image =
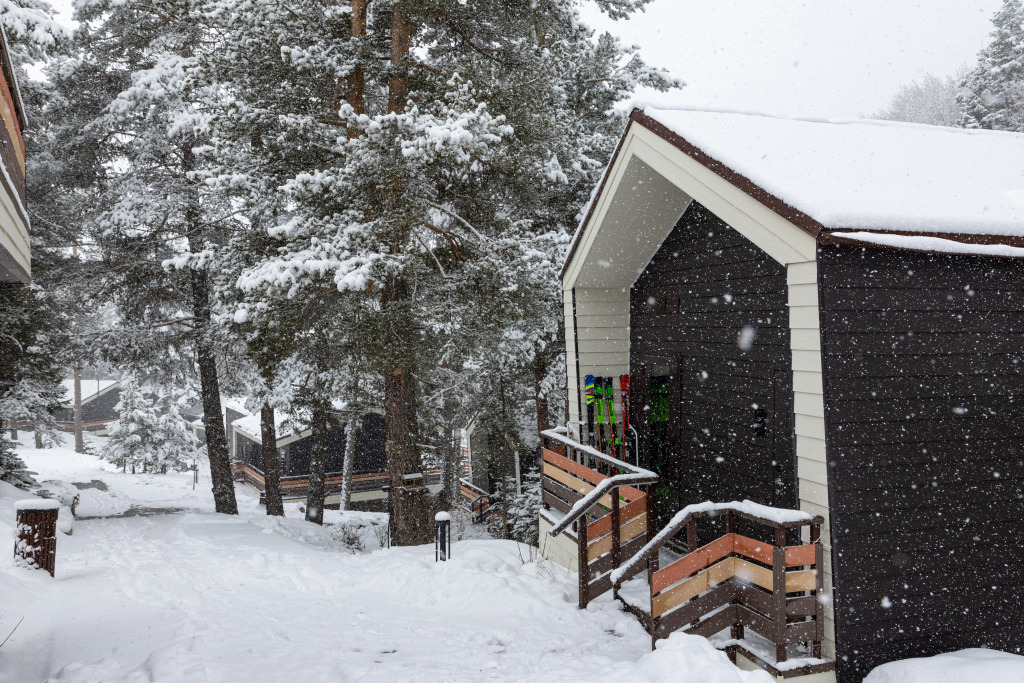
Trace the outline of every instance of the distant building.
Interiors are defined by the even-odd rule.
[[[0,180],[0,282],[28,283],[31,279],[29,220],[26,210],[25,149],[22,134],[27,124],[7,44],[6,36],[0,31],[0,117],[3,123],[0,127],[0,164],[3,168]]]
[[[350,503],[353,508],[375,511],[385,511],[387,497],[384,488],[389,482],[385,449],[386,429],[384,417],[377,412],[367,412],[361,417],[357,431]],[[305,500],[309,483],[312,430],[292,431],[284,417],[279,415],[277,419],[277,445],[281,466],[281,487],[284,500]],[[265,483],[260,420],[260,415],[244,415],[232,421],[228,430],[234,477],[260,493],[265,492]],[[327,460],[325,470],[326,506],[333,507],[339,505],[343,479],[343,470],[347,436],[344,426],[330,429],[327,438]],[[429,490],[436,491],[440,482],[438,470],[429,470],[424,473]]]
[[[98,435],[108,435],[113,423],[120,419],[116,407],[120,400],[121,386],[120,382],[115,380],[81,380],[82,404],[82,418],[83,430]],[[66,391],[66,399],[55,414],[55,419],[59,428],[64,431],[74,432],[74,380],[67,379],[62,383]]]

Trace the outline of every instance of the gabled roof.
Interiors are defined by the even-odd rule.
[[[940,236],[963,243],[1024,246],[1024,134],[979,130],[969,130],[875,120],[810,120],[741,113],[647,107],[633,110],[627,127],[642,126],[812,236],[850,230]],[[567,266],[587,226],[607,178],[607,173],[575,238],[566,262]],[[620,147],[608,168],[614,166]]]
[[[83,404],[93,400],[111,390],[120,389],[120,382],[117,380],[106,380],[84,379],[81,382],[81,391]],[[72,405],[74,401],[74,379],[64,379],[61,383],[65,390],[65,405]]]

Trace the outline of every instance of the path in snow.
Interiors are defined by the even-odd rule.
[[[298,519],[268,519],[250,496],[240,497],[242,515],[233,517],[212,514],[208,478],[192,497],[190,475],[141,478],[114,472],[94,457],[27,449],[21,451],[43,478],[56,478],[52,465],[68,468],[64,481],[103,481],[112,499],[128,506],[191,508],[182,514],[78,520],[73,536],[58,538],[56,578],[15,568],[6,553],[0,555],[0,641],[23,615],[25,620],[0,651],[0,681],[266,681],[299,678],[303,680],[664,680],[715,681],[768,680],[766,675],[741,673],[701,638],[675,636],[651,655],[648,636],[635,619],[604,598],[582,612],[575,607],[575,576],[547,562],[532,560],[529,549],[505,541],[471,540],[453,544],[453,561],[435,564],[432,546],[401,548],[352,554],[330,531]],[[13,537],[13,501],[25,495],[0,483],[0,537]],[[346,520],[364,519],[355,512]]]

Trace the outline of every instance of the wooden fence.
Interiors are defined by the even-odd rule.
[[[821,659],[821,642],[825,633],[821,602],[823,554],[820,538],[821,518],[789,510],[787,515],[762,516],[749,511],[758,507],[748,504],[697,505],[694,512],[683,511],[613,577],[617,586],[647,566],[650,586],[650,613],[647,625],[653,641],[679,631],[711,638],[728,628],[725,649],[735,661],[737,650],[774,675],[787,677],[833,670],[834,662]],[[685,528],[688,554],[659,570],[656,561],[662,547]],[[725,534],[701,547],[697,547],[698,520],[725,515]],[[786,546],[786,530],[804,526],[810,526],[810,543]],[[767,528],[772,541],[762,541],[739,533],[739,520],[747,520],[749,526]],[[779,667],[789,659],[788,645],[806,644],[808,650],[802,661]],[[763,639],[759,644],[745,635],[748,628]],[[766,654],[763,644],[775,651]],[[762,508],[767,514],[774,509]]]
[[[555,522],[550,532],[553,536],[565,532],[577,544],[579,576],[579,606],[584,609],[590,601],[613,588],[610,572],[636,553],[648,542],[651,529],[648,520],[653,519],[652,497],[641,488],[657,483],[657,475],[613,458],[569,439],[560,433],[550,430],[542,433],[546,443],[542,451],[542,502]],[[610,474],[604,474],[588,465],[598,465]]]

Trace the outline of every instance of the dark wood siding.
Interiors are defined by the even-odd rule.
[[[643,416],[657,377],[670,377],[667,449],[650,448],[652,430],[645,423],[642,452],[672,490],[659,497],[660,512],[668,514],[687,504],[706,500],[723,501],[750,499],[760,503],[796,507],[791,356],[785,268],[698,203],[692,204],[635,284],[631,293],[631,369],[638,401],[633,414]]]
[[[1024,621],[1020,620],[1024,559],[1019,540],[1024,514],[1024,267],[1020,261],[829,246],[819,256],[820,295],[835,592],[836,632],[840,681],[859,681],[872,667],[890,660],[982,646],[1019,653],[1024,643]]]

